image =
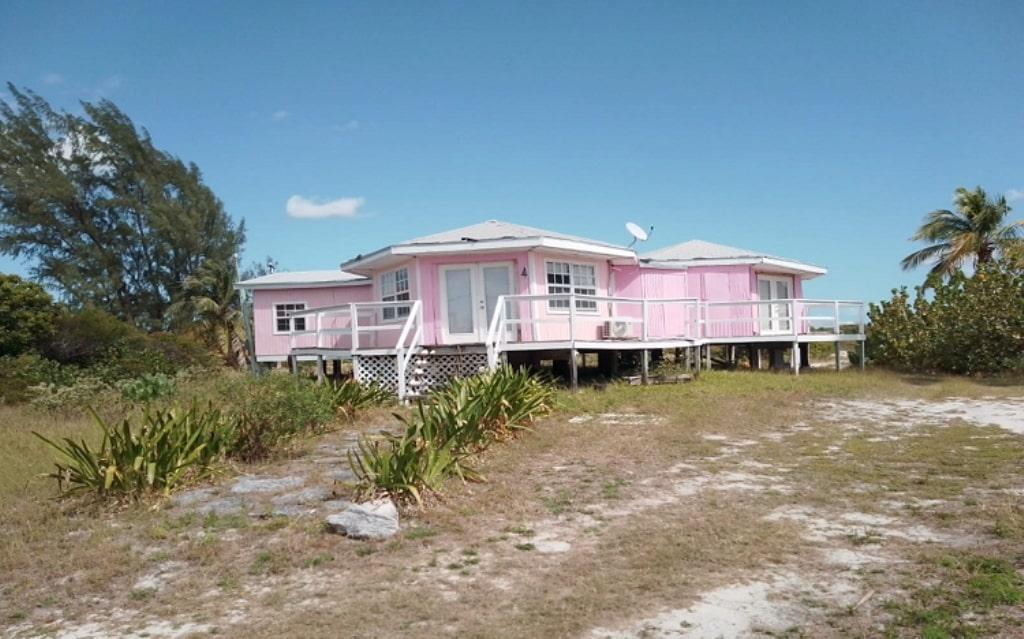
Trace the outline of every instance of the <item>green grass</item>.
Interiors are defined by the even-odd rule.
[[[922,575],[937,581],[937,585],[919,588],[906,600],[888,602],[886,606],[894,616],[887,629],[890,636],[896,636],[901,628],[915,630],[922,637],[931,639],[964,638],[986,636],[990,633],[988,613],[999,606],[1018,606],[1024,599],[1024,582],[1013,564],[1004,559],[967,554],[939,556],[922,566]]]

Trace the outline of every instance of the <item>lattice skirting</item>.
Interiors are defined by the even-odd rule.
[[[411,391],[421,391],[430,390],[441,386],[453,377],[464,377],[485,371],[487,367],[487,356],[485,352],[428,352],[424,351],[413,356],[407,371],[406,387]],[[353,361],[355,378],[360,381],[378,383],[385,387],[397,392],[397,363],[395,355],[355,355]],[[414,384],[418,377],[422,385]],[[422,374],[417,373],[417,369],[422,369]]]

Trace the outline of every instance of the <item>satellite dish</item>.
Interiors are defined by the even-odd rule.
[[[631,247],[638,241],[642,242],[647,240],[649,236],[649,232],[645,230],[638,225],[632,222],[627,222],[625,226],[628,233],[634,238],[629,246]],[[653,231],[653,227],[651,227],[651,231]]]

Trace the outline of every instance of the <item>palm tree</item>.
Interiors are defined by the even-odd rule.
[[[971,192],[961,186],[955,190],[954,204],[956,211],[942,210],[931,211],[925,218],[925,222],[912,237],[912,241],[925,241],[931,244],[905,257],[901,263],[904,270],[910,270],[926,262],[935,261],[928,277],[939,277],[953,273],[969,260],[976,266],[987,263],[1007,248],[1018,243],[1024,221],[1006,222],[1006,218],[1011,210],[1004,196],[991,200],[980,186]]]
[[[235,287],[237,279],[235,266],[230,262],[207,261],[183,281],[181,298],[171,306],[170,311],[179,322],[199,324],[206,334],[208,343],[216,347],[229,366],[238,365],[238,353],[241,346],[238,328],[241,316],[238,292]]]

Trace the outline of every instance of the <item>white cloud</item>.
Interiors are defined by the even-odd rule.
[[[286,202],[286,212],[289,217],[301,219],[318,219],[335,217],[344,218],[352,218],[357,215],[364,202],[364,198],[359,197],[343,198],[327,201],[319,202],[297,195],[293,195]]]
[[[63,76],[57,73],[49,73],[44,75],[42,79],[42,83],[49,85],[56,85],[61,84],[66,80]]]
[[[361,125],[358,120],[350,120],[343,124],[337,124],[332,126],[332,130],[336,132],[343,133],[354,131],[359,129]]]
[[[275,121],[282,121],[286,119],[290,116],[289,112],[285,110],[278,110],[271,114],[271,119]]]
[[[1004,194],[1005,198],[1010,202],[1024,200],[1024,189],[1008,189]]]

